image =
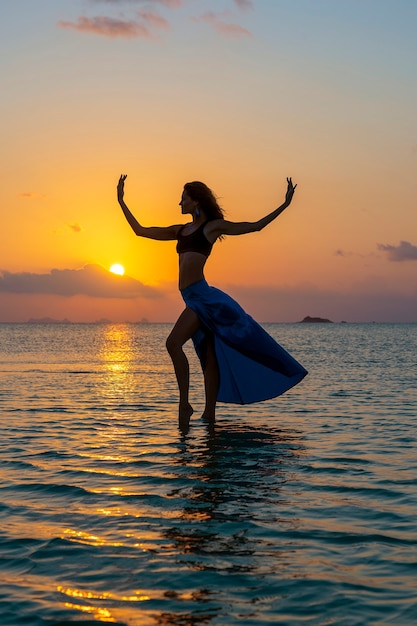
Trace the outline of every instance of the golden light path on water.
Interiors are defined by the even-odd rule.
[[[104,369],[102,393],[104,398],[112,398],[132,394],[137,383],[135,379],[135,365],[140,347],[135,341],[134,328],[129,325],[110,325],[103,328],[100,356]],[[121,607],[117,609],[104,606],[106,602],[117,603],[137,603],[164,598],[168,592],[159,591],[154,589],[148,591],[138,590],[132,595],[119,595],[108,591],[99,593],[91,590],[58,585],[57,591],[69,598],[64,603],[67,608],[89,614],[99,621],[109,623],[127,619],[129,624],[140,626],[155,624],[155,618],[145,610],[140,617],[130,609]],[[63,533],[63,538],[76,543],[98,547],[131,548],[151,555],[158,550],[161,540],[161,533],[153,531],[142,532],[138,534],[126,532],[123,540],[113,541],[107,537],[67,527]],[[131,460],[130,455],[116,455],[90,450],[88,454],[78,453],[89,462],[94,461],[94,467],[79,467],[78,471],[95,476],[101,474],[115,479],[124,478],[140,480],[141,474],[137,472],[97,467],[96,462],[113,463],[128,465]],[[131,496],[146,496],[146,489],[128,489],[123,485],[112,485],[105,488],[89,487],[89,493],[116,495],[127,499]],[[140,519],[147,512],[128,507],[97,508],[95,513],[107,517],[124,517]],[[99,432],[96,448],[100,448],[115,436],[122,435],[122,430],[119,425],[114,430],[106,428]],[[145,444],[155,446],[155,453],[158,453],[160,437],[150,434]],[[114,265],[109,270],[116,274],[123,275],[125,270],[120,265]],[[193,594],[178,594],[173,591],[175,598],[184,600],[191,599]],[[89,601],[99,601],[103,606],[88,606]],[[165,518],[178,516],[166,511]],[[167,615],[167,625],[172,623]],[[87,604],[74,601],[77,599],[81,600]],[[88,508],[84,514],[90,514]]]

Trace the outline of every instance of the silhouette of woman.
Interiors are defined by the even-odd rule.
[[[233,222],[224,219],[223,213],[213,193],[204,183],[196,181],[185,184],[180,201],[181,213],[191,215],[191,222],[163,227],[146,227],[141,225],[128,208],[124,200],[124,186],[127,175],[121,175],[117,187],[118,201],[128,222],[136,235],[157,240],[176,240],[179,259],[179,288],[186,306],[174,326],[166,341],[166,346],[172,360],[179,389],[179,426],[186,429],[193,411],[189,398],[189,362],[183,350],[184,343],[192,339],[203,369],[205,392],[205,408],[202,417],[214,423],[217,401],[245,404],[277,397],[302,380],[308,372],[228,295],[218,289],[208,285],[204,277],[204,267],[215,241],[226,235],[240,235],[261,230],[279,216],[291,203],[296,186],[287,177],[287,189],[284,203],[267,215],[254,222]]]

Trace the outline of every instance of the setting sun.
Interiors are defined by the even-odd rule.
[[[110,272],[122,276],[124,275],[125,271],[124,267],[120,264],[113,264],[110,268]]]

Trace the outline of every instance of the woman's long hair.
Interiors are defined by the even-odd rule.
[[[184,185],[184,190],[192,200],[196,201],[204,212],[209,220],[220,219],[224,219],[224,213],[222,208],[220,207],[214,194],[208,186],[201,182],[197,181],[189,182]]]

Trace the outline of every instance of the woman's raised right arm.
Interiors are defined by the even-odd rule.
[[[176,225],[165,227],[145,227],[141,225],[131,212],[124,201],[124,183],[128,175],[121,175],[118,182],[117,189],[117,195],[118,201],[129,224],[135,233],[136,235],[157,240],[173,240],[177,239],[177,234],[182,225]]]

